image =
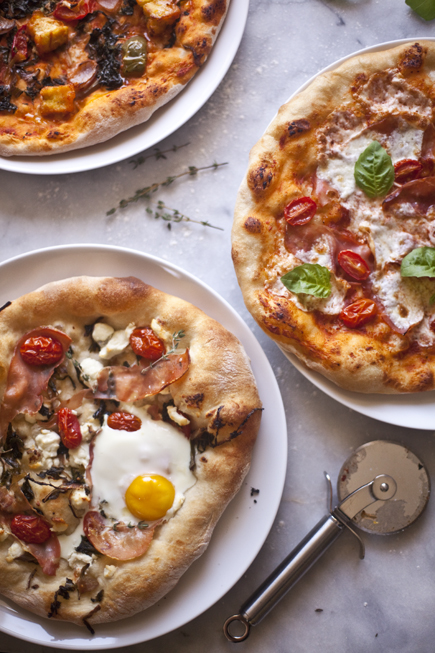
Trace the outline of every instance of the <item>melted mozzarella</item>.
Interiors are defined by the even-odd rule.
[[[374,287],[386,313],[392,322],[400,331],[404,333],[410,328],[420,323],[424,317],[424,300],[419,288],[420,284],[416,284],[414,279],[401,278],[400,271],[392,271],[383,274],[376,280]]]

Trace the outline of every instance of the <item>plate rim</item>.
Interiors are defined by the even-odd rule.
[[[241,338],[244,349],[256,348],[259,358],[251,362],[262,369],[268,368],[269,376],[268,383],[273,385],[273,419],[282,430],[280,442],[281,452],[281,459],[278,464],[279,479],[272,508],[268,503],[267,512],[267,523],[260,539],[261,543],[241,564],[236,575],[224,589],[220,588],[215,596],[201,605],[197,603],[192,613],[187,619],[183,616],[177,622],[155,634],[149,636],[138,633],[133,637],[115,636],[101,636],[96,639],[89,638],[87,632],[67,622],[52,622],[62,627],[75,629],[70,639],[47,640],[5,627],[0,620],[0,631],[22,640],[55,648],[79,650],[88,649],[110,649],[145,642],[168,633],[182,626],[198,616],[218,602],[240,579],[259,553],[270,531],[280,504],[286,478],[288,445],[287,440],[287,428],[284,407],[276,378],[269,362],[260,344],[248,326],[233,307],[211,287],[193,274],[184,270],[178,266],[159,257],[128,248],[109,245],[89,244],[69,244],[42,248],[20,254],[0,263],[0,271],[4,271],[8,265],[21,263],[52,255],[69,252],[71,256],[85,252],[89,254],[92,250],[97,253],[131,255],[144,260],[147,264],[156,265],[179,275],[182,281],[199,286],[216,302],[216,300],[227,309],[249,342],[247,346]],[[13,608],[18,612],[14,619],[26,623],[27,614],[35,622],[44,625],[47,620],[27,612],[12,602]],[[224,522],[227,507],[218,523]],[[0,600],[0,616],[3,611],[3,606]],[[46,631],[47,638],[54,637]],[[104,628],[104,624],[99,624],[98,629]],[[249,473],[244,480],[244,485],[249,477]],[[128,620],[119,620],[120,625]],[[214,546],[212,537],[210,547]],[[268,403],[272,403],[268,396]]]
[[[79,173],[102,168],[125,160],[149,149],[170,136],[192,118],[208,101],[225,77],[236,55],[244,34],[249,8],[249,0],[230,0],[227,14],[206,63],[175,97],[156,111],[148,121],[132,127],[99,144],[62,153],[40,156],[22,156],[0,157],[0,170],[22,174],[43,175],[59,175]],[[161,134],[157,134],[142,146],[141,142],[147,138],[146,126],[160,119],[162,123],[165,115],[170,112],[170,115]],[[181,96],[195,97],[197,88],[201,90],[180,118],[174,106]],[[210,61],[219,63],[218,72],[211,84],[195,81],[209,78],[207,71]],[[128,138],[128,134],[135,130],[142,130],[139,136]],[[127,146],[123,143],[113,144],[118,137],[126,140]],[[84,165],[74,164],[83,158]],[[54,169],[57,164],[61,169]],[[97,162],[91,157],[96,156]],[[129,150],[125,154],[124,149]]]

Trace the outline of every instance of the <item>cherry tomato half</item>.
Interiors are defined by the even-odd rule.
[[[40,517],[36,515],[32,515],[16,514],[11,521],[11,531],[20,540],[27,543],[34,543],[38,544],[47,541],[51,536],[50,526]]]
[[[108,416],[107,423],[110,428],[117,430],[122,430],[130,432],[136,431],[140,429],[142,423],[140,419],[136,416],[127,412],[115,412]]]
[[[57,418],[59,433],[62,443],[69,449],[75,449],[82,443],[82,437],[81,430],[79,421],[76,415],[68,408],[61,408],[57,414]]]
[[[367,279],[370,273],[370,268],[364,259],[357,253],[351,250],[342,250],[338,255],[338,261],[343,270],[351,277],[359,281]]]
[[[62,0],[62,1],[58,3],[54,11],[54,17],[65,22],[69,22],[82,19],[92,12],[91,2],[87,0],[80,0],[77,2],[66,2]]]
[[[292,226],[297,226],[307,224],[313,217],[317,209],[317,204],[309,197],[303,197],[294,200],[287,205],[284,210],[284,216],[288,224]]]
[[[405,159],[398,162],[394,165],[395,175],[395,181],[400,184],[403,184],[418,178],[422,170],[422,165],[419,161],[410,159]]]
[[[157,360],[165,353],[165,347],[161,340],[158,338],[150,327],[135,328],[130,337],[130,344],[135,354],[152,361]]]
[[[349,305],[341,311],[340,318],[345,325],[350,328],[357,328],[371,321],[377,315],[377,305],[371,300],[364,298],[357,301]]]
[[[34,366],[52,365],[60,361],[63,356],[63,348],[59,341],[51,337],[37,336],[27,338],[20,348],[20,354],[25,363]]]
[[[27,25],[22,25],[17,31],[13,39],[11,50],[11,58],[14,62],[23,61],[27,59],[28,55],[28,42]]]

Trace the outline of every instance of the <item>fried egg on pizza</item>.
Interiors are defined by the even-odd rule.
[[[248,359],[237,339],[216,322],[190,304],[155,289],[134,278],[101,278],[79,277],[47,285],[12,302],[0,312],[0,397],[0,591],[23,607],[46,617],[71,621],[93,629],[93,625],[129,616],[151,605],[169,591],[194,560],[206,549],[218,518],[238,490],[247,471],[260,420],[261,406]]]

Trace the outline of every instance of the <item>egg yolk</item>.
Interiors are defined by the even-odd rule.
[[[127,489],[125,496],[125,500],[127,507],[132,514],[139,519],[152,521],[162,518],[172,506],[175,498],[175,489],[172,483],[163,476],[150,474],[145,474],[135,478]]]

